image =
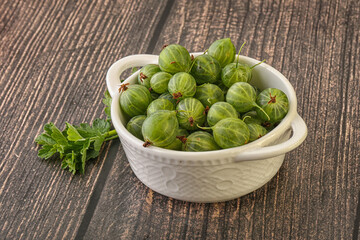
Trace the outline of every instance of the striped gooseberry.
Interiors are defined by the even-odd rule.
[[[234,44],[232,43],[230,38],[224,38],[226,39],[222,39],[214,41],[211,45],[208,50],[208,54],[217,59],[223,69],[226,65],[234,61],[235,57],[236,51]]]
[[[159,110],[175,110],[175,108],[173,104],[169,100],[165,99],[157,99],[153,101],[149,104],[149,105],[147,109],[147,115],[150,115],[155,112]]]
[[[270,123],[274,123],[278,122],[284,118],[289,110],[289,102],[287,97],[286,94],[279,89],[273,88],[268,88],[264,90],[258,95],[256,102],[263,110],[264,111],[258,111],[260,110],[256,109],[257,113],[261,118],[270,122]],[[268,115],[270,119],[266,119],[266,115]]]
[[[142,130],[142,125],[147,116],[143,115],[137,115],[139,116],[135,116],[130,119],[126,126],[126,128],[130,133],[136,137],[141,140],[143,140]]]
[[[138,82],[140,85],[144,85],[145,87],[149,89],[151,87],[150,84],[151,79],[153,75],[161,71],[158,65],[154,64],[148,64],[141,68],[141,69],[138,76]]]
[[[132,117],[145,114],[148,106],[151,103],[152,99],[151,95],[148,89],[144,86],[136,84],[130,85],[126,84],[122,84],[119,90],[120,92],[121,90],[120,101],[120,106],[123,111],[129,116]]]
[[[229,89],[226,95],[226,102],[227,102],[234,106],[234,107],[238,112],[243,113],[247,112],[255,108],[260,110],[256,112],[262,112],[264,116],[268,120],[270,119],[264,111],[256,102],[256,94],[255,90],[249,83],[243,82],[237,82],[232,85]]]
[[[197,84],[209,83],[213,83],[220,79],[221,73],[221,67],[218,61],[213,57],[209,55],[205,54],[196,57],[193,62],[190,74],[195,78]]]
[[[249,142],[255,141],[256,140],[260,138],[266,134],[267,134],[267,130],[262,126],[258,124],[254,123],[249,123],[247,125],[249,129],[250,135]]]
[[[186,141],[186,138],[189,134],[186,129],[179,128],[176,135],[176,139],[171,143],[168,145],[163,147],[163,148],[173,150],[177,150],[181,151],[183,147],[183,142]]]
[[[194,98],[185,98],[178,103],[176,108],[177,112],[177,116],[179,123],[180,126],[185,129],[190,130],[195,130],[198,128],[197,125],[201,125],[205,122],[206,116],[204,107],[200,101]]]
[[[174,74],[178,72],[189,72],[191,65],[191,58],[189,53],[186,48],[180,45],[176,44],[172,44],[167,46],[160,52],[159,59],[159,66],[162,71]]]
[[[196,131],[191,134],[187,137],[185,142],[183,145],[183,150],[186,151],[198,152],[201,151],[208,151],[219,150],[220,148],[215,141],[213,136],[209,133],[204,131]]]
[[[188,73],[184,72],[179,72],[172,76],[172,77],[169,82],[168,86],[168,90],[170,94],[172,94],[173,98],[176,99],[180,100],[188,97],[192,97],[195,95],[196,91],[196,82],[193,76]]]
[[[162,94],[157,98],[162,99],[166,99],[173,103],[174,107],[176,107],[177,101],[178,100],[174,99],[172,95],[168,92]]]
[[[196,87],[196,93],[194,97],[199,100],[200,100],[203,105],[211,107],[214,103],[221,101],[224,101],[224,94],[222,90],[216,85],[214,84],[206,83]]]
[[[151,79],[150,82],[151,89],[155,92],[159,94],[162,94],[168,91],[168,84],[172,76],[171,74],[164,72],[157,72],[159,73],[154,74]]]
[[[218,122],[223,119],[230,118],[236,118],[238,117],[238,113],[232,105],[226,102],[217,102],[211,106],[207,114],[207,123],[208,123],[210,127],[215,125]]]
[[[142,127],[142,132],[145,142],[142,146],[146,147],[150,145],[161,147],[166,146],[170,144],[176,139],[176,135],[179,127],[178,122],[176,115],[176,111],[163,110],[159,110],[148,116],[144,121]]]
[[[242,115],[242,117],[243,121],[247,124],[254,123],[262,125],[261,124],[265,121],[261,119],[257,114],[255,110],[251,110],[253,111],[250,111]]]
[[[208,128],[212,129],[215,142],[222,148],[225,149],[240,146],[245,144],[249,142],[250,137],[250,133],[248,128],[246,124],[241,119],[235,118],[227,118],[219,121],[213,126]],[[206,129],[203,126],[202,129]]]

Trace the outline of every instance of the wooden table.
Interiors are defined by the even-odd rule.
[[[0,160],[0,239],[240,239],[358,239],[360,216],[360,120],[360,67],[360,2],[355,0],[305,1],[170,1],[123,1],[39,1],[3,0],[0,5]],[[90,162],[84,175],[74,175],[61,169],[58,159],[47,161],[39,159],[34,138],[41,133],[44,124],[51,121],[61,128],[66,121],[76,124],[90,122],[97,117],[104,117],[102,99],[105,88],[105,75],[110,65],[121,57],[141,53],[159,53],[163,44],[178,43],[193,51],[204,51],[215,39],[230,37],[238,48],[246,41],[242,54],[258,59],[264,59],[288,78],[296,90],[298,101],[298,112],[306,121],[309,131],[307,139],[300,147],[286,155],[285,162],[276,176],[266,185],[254,192],[235,200],[214,204],[197,204],[170,199],[148,189],[132,173],[118,139],[105,144],[100,157]]]

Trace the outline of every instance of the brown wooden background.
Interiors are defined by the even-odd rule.
[[[277,239],[358,239],[360,216],[360,141],[359,100],[360,88],[360,3],[356,0],[305,0],[205,1],[109,0],[83,1],[2,0],[0,4],[0,227],[0,239]],[[284,164],[276,176],[261,189],[236,200],[215,204],[196,204],[169,199],[150,190],[138,181],[130,169],[119,141],[115,140],[105,145],[100,157],[88,165],[84,176],[70,174],[60,169],[60,161],[43,161],[37,157],[37,147],[34,141],[45,123],[52,121],[60,127],[67,121],[75,124],[92,121],[95,117],[104,117],[101,100],[105,89],[105,74],[110,65],[121,57],[139,53],[159,53],[163,44],[180,43],[192,51],[203,51],[215,40],[224,37],[231,37],[238,49],[244,40],[248,43],[241,53],[257,59],[264,59],[288,78],[295,88],[298,99],[298,111],[308,124],[309,135],[301,146],[287,155]]]

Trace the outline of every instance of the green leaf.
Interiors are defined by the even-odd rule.
[[[56,144],[56,141],[51,138],[50,136],[45,133],[44,133],[40,135],[35,139],[35,142],[41,145],[51,145]]]
[[[93,150],[95,149],[89,149],[87,152],[86,160],[87,160],[98,157],[100,152],[98,151]]]
[[[87,123],[82,123],[78,126],[74,126],[80,135],[85,138],[89,138],[99,136],[103,134],[104,134],[110,130],[111,125],[107,120],[101,119],[95,119],[92,126],[91,126]]]
[[[60,158],[63,158],[64,154],[66,154],[66,147],[64,145],[60,144],[56,144],[52,145],[52,151],[57,152],[60,154]]]
[[[52,132],[51,128],[55,125],[51,122],[49,123],[48,123],[44,125],[44,129],[45,133],[47,133],[49,135],[53,134],[52,133]]]
[[[96,129],[99,133],[104,134],[109,131],[111,126],[109,122],[103,119],[98,119],[100,118],[96,119],[95,119],[93,123],[93,128]]]
[[[67,127],[67,139],[71,141],[74,141],[85,140],[79,133],[74,126],[68,123],[66,123]]]
[[[51,136],[57,143],[63,145],[67,145],[68,143],[67,139],[58,128],[57,128],[54,124],[51,128],[52,133]]]
[[[74,151],[72,151],[71,154],[66,155],[65,159],[66,163],[66,167],[69,168],[69,171],[74,174],[75,174],[77,170],[76,167],[76,155]]]
[[[56,153],[56,152],[51,145],[44,145],[46,146],[42,146],[44,147],[38,151],[38,155],[40,158],[47,159],[49,158]]]
[[[87,151],[90,146],[90,140],[88,139],[84,142],[81,152],[80,150],[81,156],[81,168],[79,170],[82,175],[85,171],[85,165],[87,157],[86,158],[87,154]]]
[[[103,143],[105,139],[103,136],[99,136],[95,139],[94,144],[94,150],[99,152]]]
[[[88,123],[82,123],[78,126],[74,126],[76,129],[80,134],[82,136],[85,138],[87,138],[96,137],[98,134],[98,132],[93,129]]]

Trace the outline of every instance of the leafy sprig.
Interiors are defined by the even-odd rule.
[[[48,159],[58,153],[61,160],[62,159],[61,167],[64,169],[68,169],[71,173],[76,174],[77,172],[84,173],[86,163],[89,159],[97,157],[100,153],[101,148],[104,142],[105,142],[118,137],[115,130],[111,130],[110,117],[110,113],[111,97],[108,92],[105,92],[103,102],[106,106],[105,111],[108,119],[95,119],[91,125],[87,123],[82,123],[77,126],[66,122],[65,130],[61,131],[52,123],[45,124],[44,128],[44,132],[35,139],[35,142],[43,147],[38,151],[38,156],[44,159]]]

